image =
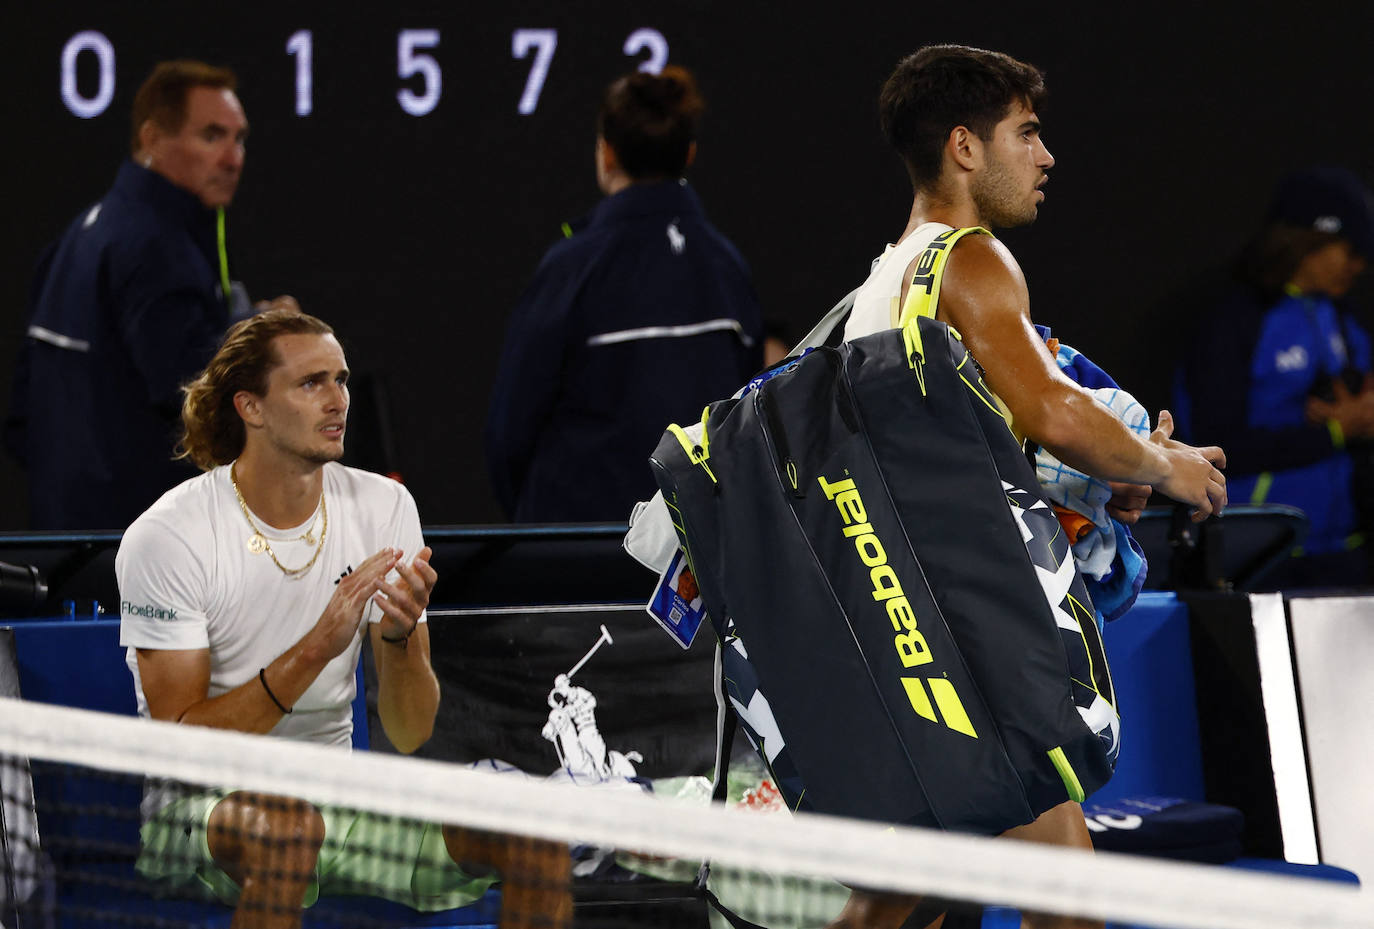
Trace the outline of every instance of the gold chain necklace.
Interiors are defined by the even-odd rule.
[[[244,516],[254,533],[247,539],[247,548],[254,554],[267,553],[276,567],[289,577],[294,577],[305,573],[314,565],[322,552],[328,529],[328,519],[326,499],[322,487],[319,508],[323,520],[318,545],[313,535],[314,523],[313,519],[309,529],[297,538],[315,547],[314,553],[307,563],[297,568],[288,568],[278,559],[269,542],[254,521],[238,486],[235,474],[235,464],[231,464],[230,478],[236,497]]]

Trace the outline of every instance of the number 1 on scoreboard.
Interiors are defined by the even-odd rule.
[[[313,64],[312,59],[313,39],[312,30],[304,29],[296,32],[289,37],[286,47],[288,54],[296,57],[295,94],[295,114],[301,117],[309,116],[313,109]]]

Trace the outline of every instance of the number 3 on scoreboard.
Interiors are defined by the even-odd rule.
[[[635,30],[626,40],[623,47],[623,54],[633,57],[646,50],[649,52],[649,57],[639,63],[637,71],[658,74],[668,62],[668,47],[666,39],[658,30],[645,27]]]

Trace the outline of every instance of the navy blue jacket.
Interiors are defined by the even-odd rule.
[[[1189,341],[1176,383],[1176,414],[1182,435],[1195,444],[1221,445],[1227,456],[1228,495],[1231,503],[1279,503],[1300,507],[1308,516],[1311,528],[1303,549],[1314,554],[1343,551],[1356,527],[1356,514],[1351,491],[1352,461],[1325,425],[1307,422],[1303,408],[1310,394],[1328,392],[1330,381],[1352,372],[1371,371],[1371,341],[1350,315],[1322,295],[1288,295],[1267,303],[1255,290],[1237,284],[1207,313]]]
[[[179,430],[180,384],[198,372],[210,358],[229,321],[221,282],[214,215],[194,196],[131,161],[125,161],[106,197],[77,217],[40,263],[33,286],[27,333],[17,367],[4,443],[27,469],[30,487],[30,523],[37,529],[123,529],[164,491],[197,472],[171,460]]]
[[[762,319],[747,267],[735,248],[707,221],[696,194],[682,181],[635,184],[598,204],[583,227],[547,252],[512,315],[490,406],[485,438],[491,481],[500,505],[516,522],[625,521],[635,501],[649,498],[657,490],[647,460],[668,424],[697,422],[706,403],[732,395],[761,365]]]

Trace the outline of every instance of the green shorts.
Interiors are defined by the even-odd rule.
[[[452,909],[476,901],[498,879],[494,876],[475,877],[461,870],[449,857],[440,826],[326,805],[316,805],[325,823],[325,839],[302,906],[312,906],[321,894],[357,894],[380,897],[426,912]],[[208,823],[215,806],[233,791],[223,789],[193,792],[172,801],[141,827],[142,846],[137,863],[138,873],[163,885],[234,906],[239,896],[239,886],[215,864],[208,847]]]

